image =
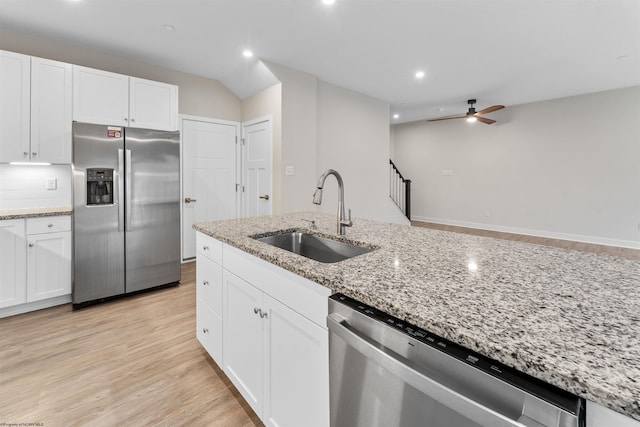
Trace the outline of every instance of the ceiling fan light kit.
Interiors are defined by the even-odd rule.
[[[502,105],[494,105],[477,112],[474,106],[476,99],[470,99],[466,102],[469,104],[469,108],[466,114],[462,115],[454,116],[450,116],[426,120],[430,122],[437,121],[464,118],[471,123],[478,121],[487,124],[492,124],[496,122],[495,120],[484,117],[482,116],[485,114],[500,110],[506,108]]]

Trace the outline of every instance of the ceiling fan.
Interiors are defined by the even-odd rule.
[[[477,101],[475,99],[471,99],[466,102],[470,105],[468,111],[465,115],[450,116],[426,120],[429,121],[437,121],[453,119],[466,118],[470,122],[480,121],[481,122],[489,125],[495,123],[495,120],[489,119],[482,115],[506,108],[502,105],[495,105],[484,109],[480,111],[476,112],[474,105]]]

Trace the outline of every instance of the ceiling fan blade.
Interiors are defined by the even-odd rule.
[[[506,108],[502,105],[496,105],[489,107],[482,110],[476,113],[477,114],[481,115],[493,112],[494,111],[500,110],[504,108]]]
[[[427,121],[431,122],[432,121],[439,121],[452,119],[456,119],[468,117],[465,115],[460,115],[458,116],[454,116],[444,117],[433,119],[428,119]]]
[[[479,116],[475,115],[476,119],[481,122],[489,125],[495,123],[496,121],[494,120]]]

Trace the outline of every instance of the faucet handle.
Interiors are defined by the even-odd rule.
[[[317,228],[315,220],[309,220],[304,218],[300,218],[304,221],[310,222],[310,228],[314,230]]]
[[[351,220],[351,209],[348,209],[348,218],[349,219],[340,221],[340,224],[344,226],[351,227],[353,224]]]

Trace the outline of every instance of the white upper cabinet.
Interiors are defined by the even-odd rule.
[[[108,125],[129,126],[129,76],[73,65],[73,121]]]
[[[174,130],[178,129],[178,86],[143,79],[131,77],[129,81],[129,104],[130,126],[149,129]]]
[[[177,86],[79,66],[74,66],[74,87],[73,120],[82,122],[163,130],[176,130],[178,126],[178,90]]]
[[[31,161],[37,161],[66,164],[71,162],[72,104],[72,65],[65,63],[32,57],[31,62]]]
[[[22,55],[11,52],[0,51],[0,162],[30,162],[71,163],[71,126],[72,76],[70,64]]]

